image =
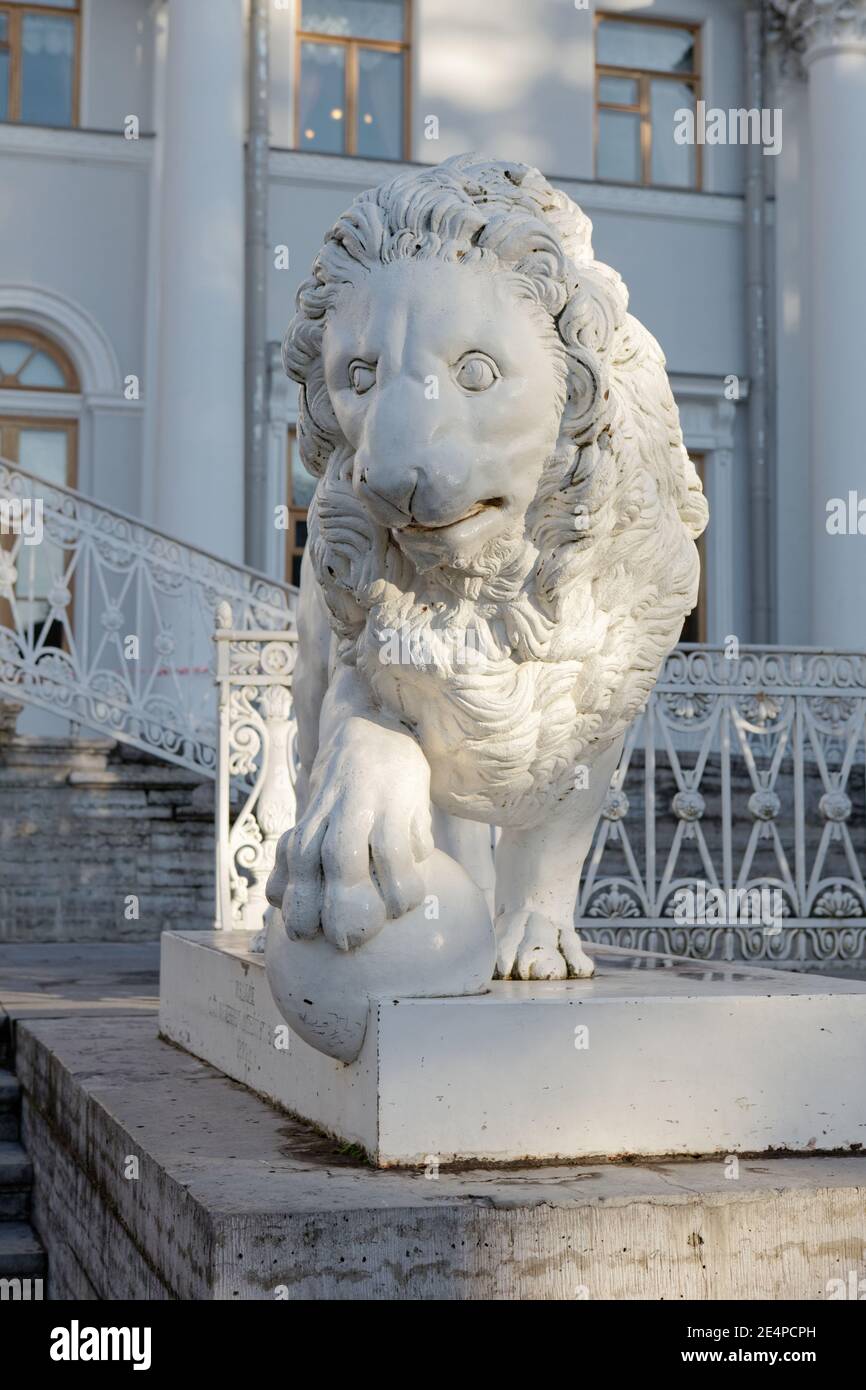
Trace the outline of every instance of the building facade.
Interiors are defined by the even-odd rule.
[[[701,604],[684,635],[698,641],[742,640],[859,649],[866,647],[866,391],[861,386],[866,308],[866,0],[780,0],[762,5],[723,0],[411,0],[256,0],[258,44],[266,27],[268,153],[257,208],[266,211],[264,300],[257,343],[249,343],[249,84],[263,81],[265,51],[250,53],[250,4],[239,0],[61,0],[46,4],[0,0],[0,457],[226,559],[295,582],[312,485],[292,447],[297,393],[281,372],[278,350],[296,294],[327,228],[356,194],[412,163],[433,163],[467,149],[537,165],[591,216],[596,255],[622,272],[634,311],[663,345],[689,451],[698,461],[710,503]],[[245,466],[245,357],[264,350],[265,471],[253,516]]]

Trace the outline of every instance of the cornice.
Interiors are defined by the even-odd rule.
[[[634,215],[741,225],[744,216],[743,199],[736,196],[609,184],[549,173],[550,182],[566,191],[585,212],[622,212]],[[275,184],[328,186],[345,190],[347,197],[405,173],[425,167],[417,163],[367,160],[342,156],[331,156],[284,149],[271,149],[269,168],[271,182]]]
[[[124,139],[122,133],[56,128],[0,123],[0,155],[33,159],[40,157],[62,161],[149,166],[153,140],[147,137],[131,140]]]

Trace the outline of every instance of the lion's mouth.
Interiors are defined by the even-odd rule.
[[[402,532],[413,534],[425,534],[433,532],[443,532],[460,525],[488,511],[501,509],[505,504],[504,499],[500,497],[495,497],[479,501],[463,515],[453,520],[441,523],[424,524],[417,522],[412,522],[401,528]]]

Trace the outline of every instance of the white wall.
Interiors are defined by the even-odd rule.
[[[432,0],[416,0],[414,27],[417,45],[413,91],[412,156],[428,163],[468,150],[534,164],[562,176],[591,177],[593,128],[593,20],[590,10],[578,10],[569,0]],[[431,114],[439,119],[439,140],[424,139],[424,119]]]
[[[56,295],[94,321],[116,363],[120,383],[128,373],[140,376],[142,395],[147,395],[144,377],[145,279],[147,244],[148,152],[144,140],[133,149],[119,136],[85,136],[78,132],[29,132],[0,126],[0,185],[7,195],[0,204],[0,263],[4,284],[27,286]],[[108,425],[95,427],[90,446],[85,436],[79,470],[81,486],[92,485],[102,500],[125,511],[140,513],[141,495],[139,410],[124,410],[118,398],[119,415]]]
[[[56,154],[30,158],[10,157],[0,149],[0,182],[11,194],[6,215],[0,217],[0,259],[4,279],[49,286],[72,297],[94,316],[108,335],[124,371],[141,371],[147,216],[146,167],[66,158],[60,139]]]

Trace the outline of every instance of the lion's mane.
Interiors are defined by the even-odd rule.
[[[473,627],[491,664],[488,679],[450,669],[447,654],[439,659],[458,709],[465,703],[467,735],[482,733],[495,705],[514,708],[519,685],[547,731],[529,776],[557,779],[588,744],[614,739],[641,709],[697,595],[700,563],[694,542],[706,526],[707,510],[697,474],[686,452],[662,352],[651,334],[627,312],[627,290],[618,274],[593,258],[590,221],[575,204],[532,167],[463,155],[426,170],[412,171],[358,197],[328,233],[309,278],[302,284],[283,348],[284,369],[300,386],[298,440],[303,463],[320,480],[310,514],[310,552],[345,659],[369,666],[371,634],[396,621],[419,623],[424,587],[438,584],[450,621]],[[565,356],[566,372],[558,439],[526,517],[523,550],[501,565],[502,555],[491,554],[489,579],[418,576],[385,530],[373,522],[352,489],[353,454],[338,425],[325,382],[321,344],[329,309],[345,286],[357,283],[372,268],[407,258],[477,264],[507,273],[519,292],[546,311]]]

